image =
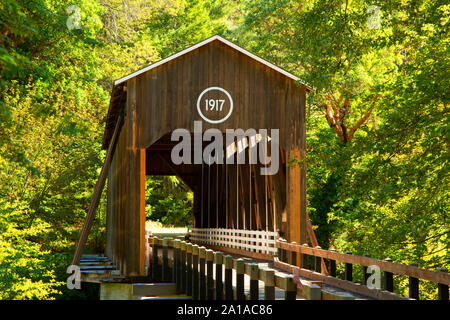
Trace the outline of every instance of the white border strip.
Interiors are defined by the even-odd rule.
[[[119,79],[114,82],[114,86],[120,84],[128,80],[141,74],[157,67],[181,56],[192,51],[213,41],[218,40],[227,45],[257,61],[275,70],[292,79],[296,81],[301,81],[298,77],[275,65],[271,63],[266,60],[261,58],[237,45],[217,35],[215,35],[192,46],[155,63],[150,65],[131,74]],[[302,83],[304,85],[309,88],[306,84]]]

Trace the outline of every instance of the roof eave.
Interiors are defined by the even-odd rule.
[[[188,48],[150,65],[126,76],[121,78],[114,81],[114,85],[118,85],[128,80],[148,71],[166,63],[177,58],[209,43],[217,40],[229,46],[253,59],[273,69],[291,79],[300,82],[309,91],[312,89],[299,78],[293,74],[252,53],[245,49],[222,37],[218,35],[215,35],[196,44]]]

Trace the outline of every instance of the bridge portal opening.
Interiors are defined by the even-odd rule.
[[[146,198],[146,220],[159,221],[167,226],[182,227],[192,226],[194,222],[193,217],[194,195],[193,191],[194,179],[194,168],[190,166],[181,166],[173,164],[171,160],[171,152],[173,144],[168,133],[164,135],[148,148],[147,147],[145,156],[146,170],[146,184],[145,188]]]
[[[240,229],[260,231],[274,231],[282,235],[285,231],[285,208],[286,204],[284,198],[285,188],[286,162],[285,152],[280,147],[281,159],[281,165],[276,175],[264,175],[265,165],[250,160],[250,156],[255,156],[249,148],[251,137],[244,136],[240,139],[236,138],[232,145],[223,144],[224,163],[209,162],[202,158],[201,163],[188,163],[175,164],[172,158],[172,152],[179,141],[172,141],[172,133],[167,133],[145,150],[146,176],[175,176],[193,192],[192,224],[193,228],[207,228]],[[202,142],[201,149],[195,150],[193,143],[190,150],[192,162],[195,156],[193,152],[200,152],[203,156],[209,142]],[[261,148],[263,143],[261,139],[255,143]],[[233,164],[227,164],[231,157]],[[215,151],[210,154],[215,157]],[[195,138],[191,134],[192,142]],[[227,141],[224,136],[223,141]],[[265,144],[266,148],[270,145]]]

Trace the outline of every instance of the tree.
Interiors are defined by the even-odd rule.
[[[335,246],[343,250],[351,249],[355,254],[368,253],[375,257],[383,258],[389,256],[398,262],[418,261],[422,266],[432,268],[449,263],[448,217],[446,213],[448,206],[448,98],[449,77],[448,26],[449,6],[443,1],[391,1],[380,3],[361,1],[254,1],[246,3],[246,24],[235,33],[237,40],[249,44],[254,51],[296,73],[314,88],[308,99],[307,132],[308,197],[311,219],[318,228],[318,236],[322,246]],[[375,12],[368,10],[373,3],[380,8],[380,29],[371,28]],[[405,283],[399,284],[400,291],[405,288]],[[429,297],[436,293],[428,290]]]
[[[70,297],[88,298],[65,288],[66,274],[105,154],[100,148],[112,81],[159,59],[161,55],[158,37],[164,38],[163,32],[175,36],[176,30],[170,29],[171,19],[187,25],[190,29],[178,34],[179,46],[188,45],[197,38],[189,36],[191,31],[199,37],[205,34],[197,31],[216,32],[224,11],[220,1],[171,1],[169,6],[158,1],[144,3],[140,1],[93,1],[81,0],[69,5],[66,1],[8,0],[0,2],[0,292],[0,299],[46,299]],[[167,223],[183,223],[190,215],[190,194],[181,187],[173,187],[173,194],[156,201],[154,211],[169,212]],[[102,253],[104,244],[106,212],[106,197],[104,192],[89,240],[89,250]],[[150,23],[164,16],[168,25],[158,30],[150,28]],[[195,25],[196,9],[203,13],[201,25]],[[170,190],[157,188],[156,195]]]
[[[193,216],[193,212],[192,208],[193,204],[193,194],[185,184],[175,176],[158,176],[154,177],[148,177],[146,184],[146,215],[150,220],[162,222],[165,225],[184,226],[192,224]]]

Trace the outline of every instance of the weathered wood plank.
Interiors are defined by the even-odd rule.
[[[110,165],[111,159],[116,142],[117,137],[119,134],[122,123],[122,117],[119,117],[117,121],[113,136],[106,155],[100,174],[99,178],[94,189],[94,193],[91,199],[90,205],[88,211],[81,233],[72,262],[73,265],[78,265],[81,258],[92,223],[95,216],[95,212],[98,206],[100,200],[100,196],[104,186]]]

